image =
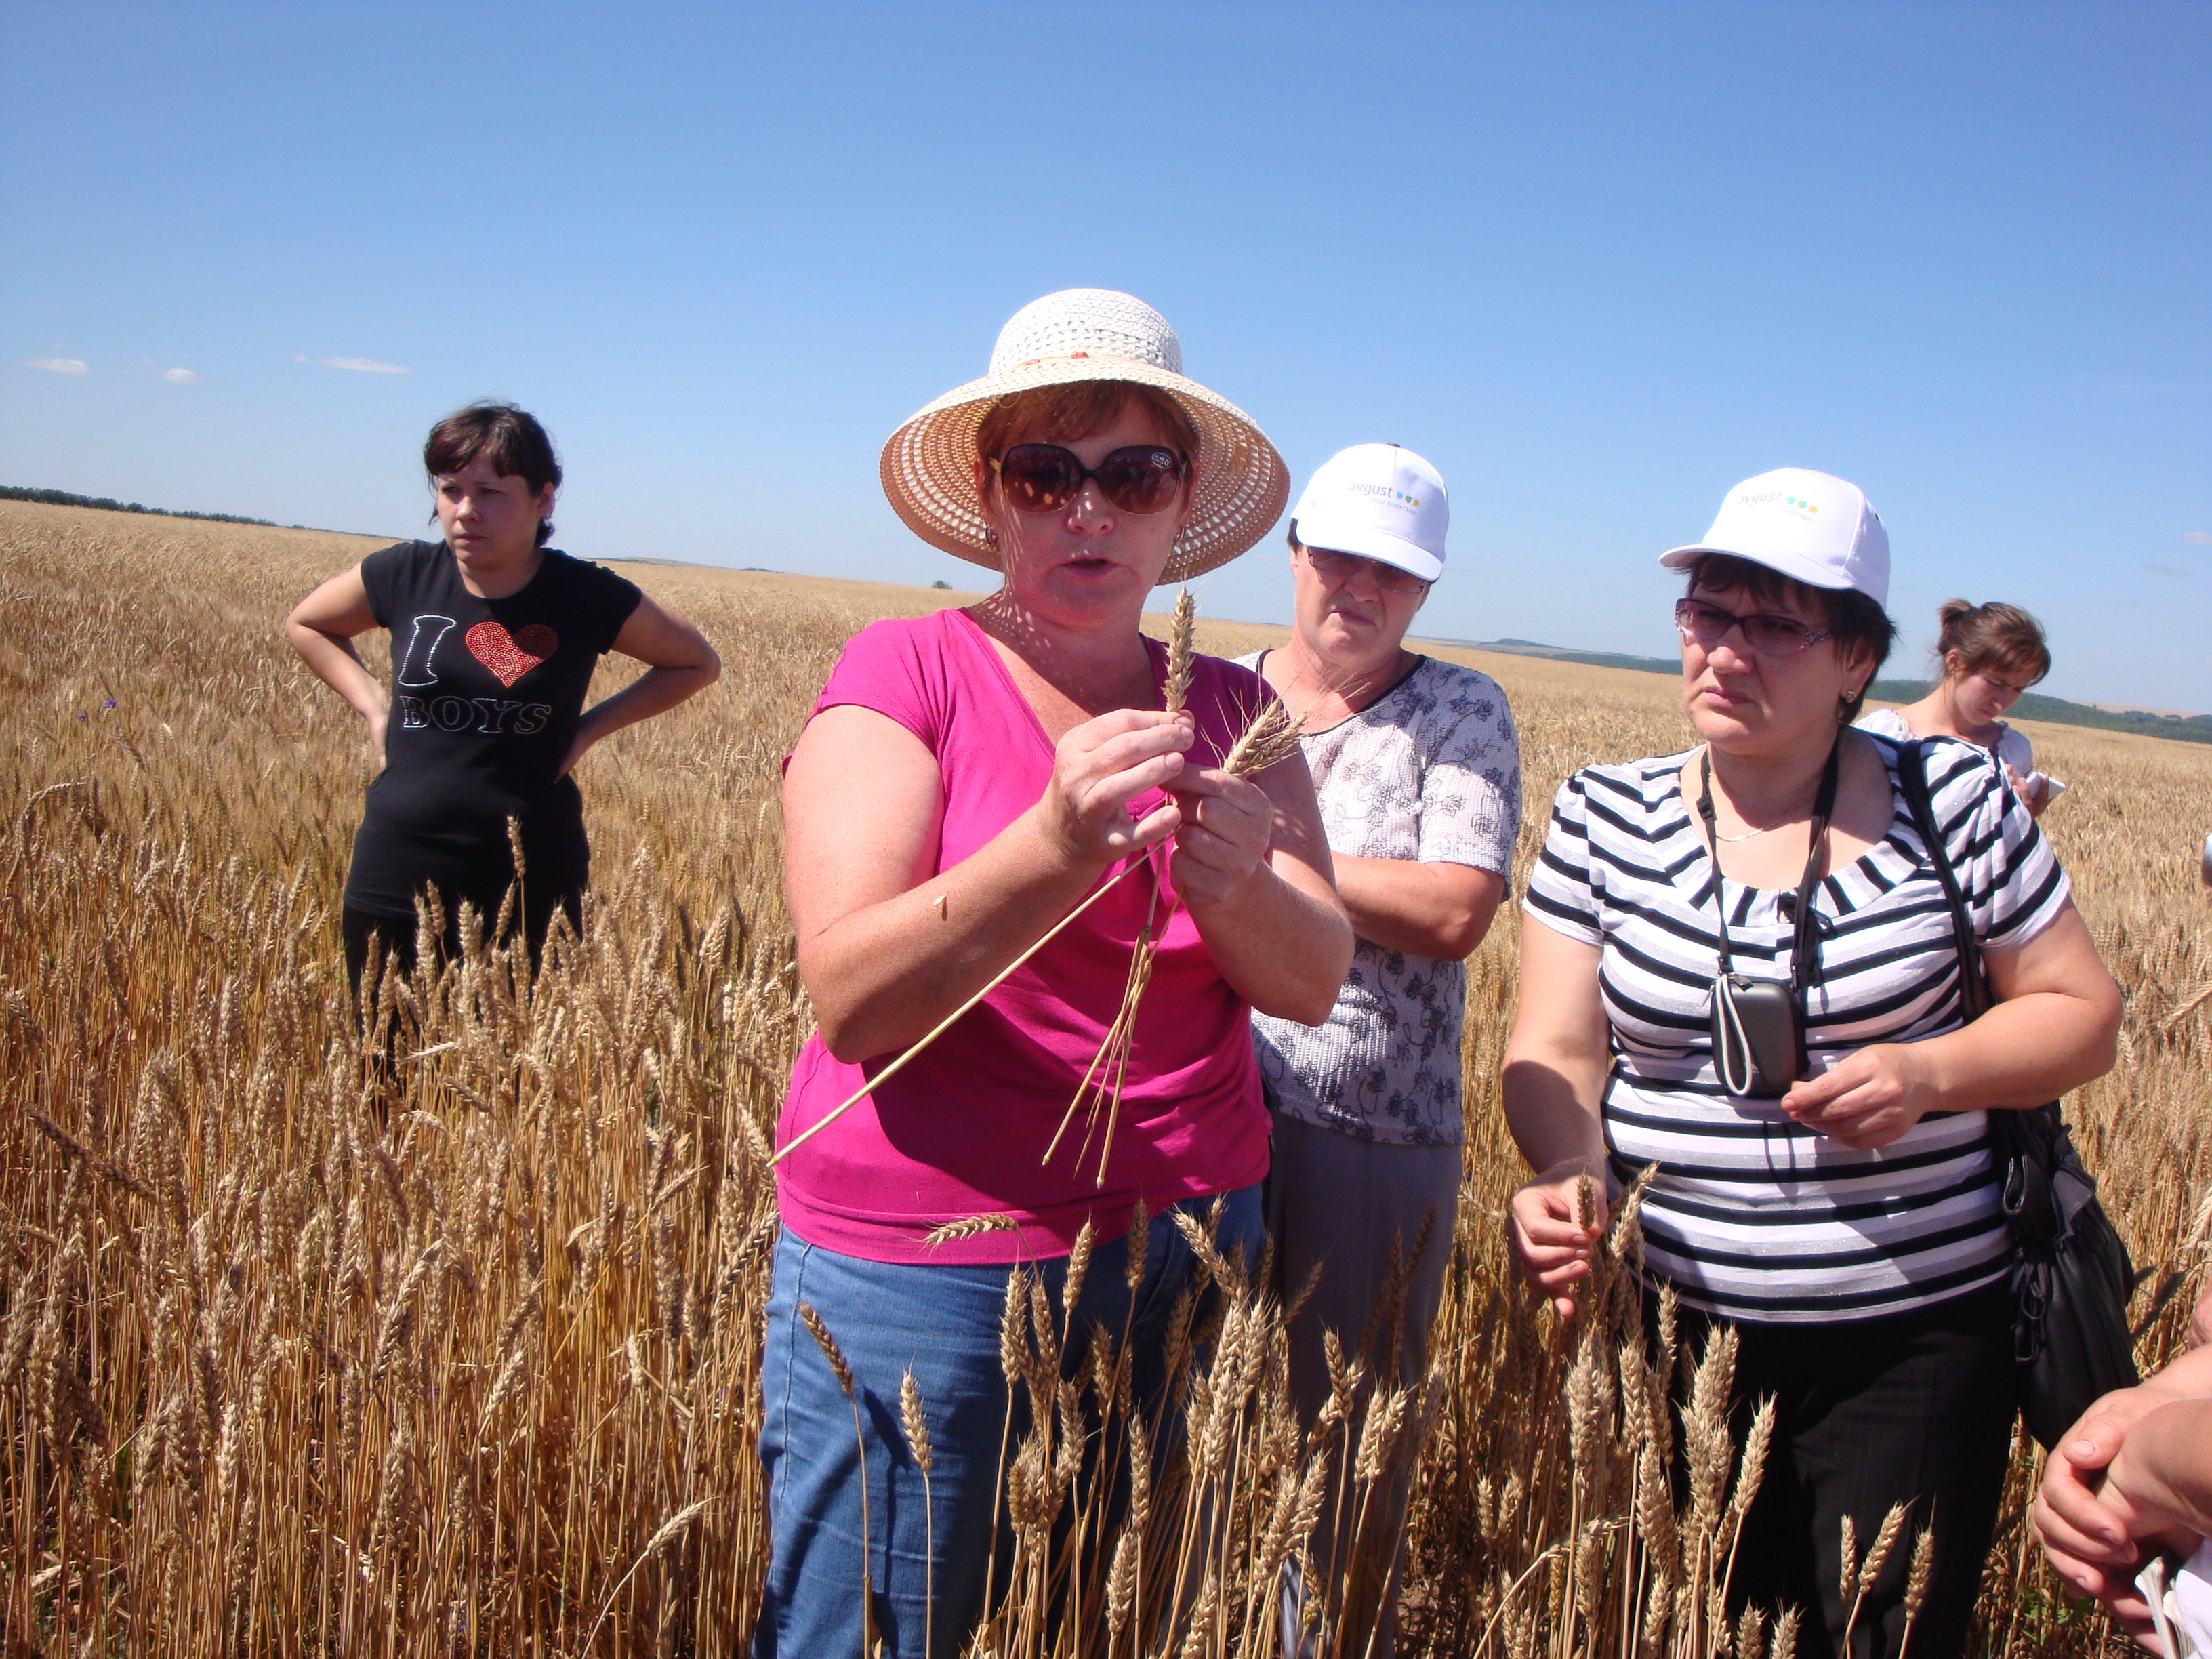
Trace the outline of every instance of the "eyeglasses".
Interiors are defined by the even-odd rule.
[[[1140,514],[1155,514],[1170,506],[1182,485],[1184,460],[1175,450],[1158,445],[1128,446],[1111,451],[1095,469],[1085,468],[1075,453],[1058,444],[1027,443],[1013,447],[993,461],[1008,505],[1024,514],[1039,514],[1059,512],[1075,499],[1085,482],[1095,481],[1105,500],[1123,511]]]
[[[1678,600],[1674,610],[1676,625],[1685,639],[1708,649],[1720,642],[1732,629],[1741,627],[1744,641],[1753,653],[1778,657],[1797,653],[1817,643],[1834,638],[1830,631],[1815,629],[1791,617],[1771,613],[1735,614],[1702,600],[1686,598]]]
[[[1322,549],[1302,547],[1309,565],[1331,586],[1342,585],[1364,568],[1371,574],[1380,588],[1407,595],[1425,592],[1431,584],[1425,579],[1384,562]]]

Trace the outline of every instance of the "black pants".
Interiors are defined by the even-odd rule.
[[[412,976],[418,964],[418,924],[416,917],[397,918],[348,907],[342,910],[342,930],[349,988],[356,997],[374,941],[380,941],[387,961],[401,975]],[[538,965],[544,940],[555,915],[567,915],[572,930],[580,933],[581,892],[569,891],[549,901],[520,905],[521,927],[533,973]],[[462,951],[458,905],[447,907],[444,933],[434,945],[434,964],[458,957]],[[496,915],[496,906],[484,912],[488,919]]]
[[[1759,1397],[1772,1395],[1777,1411],[1774,1443],[1738,1551],[1730,1608],[1795,1604],[1805,1620],[1797,1651],[1807,1659],[1838,1656],[1852,1609],[1839,1584],[1842,1521],[1850,1516],[1863,1561],[1893,1503],[1911,1502],[1903,1533],[1861,1605],[1851,1632],[1850,1659],[1895,1655],[1906,1627],[1903,1603],[1914,1543],[1922,1527],[1934,1525],[1933,1567],[1927,1596],[1912,1626],[1911,1659],[1948,1659],[1963,1653],[2008,1466],[2019,1386],[2011,1345],[2012,1297],[2002,1282],[1923,1310],[1871,1319],[1812,1326],[1735,1322],[1740,1338],[1734,1429],[1740,1445]],[[1680,1325],[1691,1355],[1699,1355],[1714,1318],[1685,1310]]]

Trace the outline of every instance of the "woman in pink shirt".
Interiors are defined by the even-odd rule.
[[[1182,711],[1165,711],[1165,652],[1137,626],[1152,589],[1225,563],[1267,532],[1287,493],[1281,459],[1248,416],[1181,374],[1180,346],[1163,318],[1126,294],[1073,289],[1026,307],[1002,331],[988,375],[938,399],[892,435],[881,469],[893,507],[931,544],[1004,573],[1000,590],[972,608],[871,626],[849,643],[788,763],[785,789],[788,902],[819,1030],[797,1061],[779,1131],[781,1216],[763,1374],[772,1555],[757,1655],[859,1653],[868,1630],[890,1654],[957,1654],[982,1606],[1008,1399],[998,1334],[1009,1275],[1026,1263],[1059,1306],[1069,1251],[1086,1223],[1097,1244],[1064,1346],[1079,1361],[1091,1322],[1132,1333],[1138,1390],[1157,1395],[1169,1312],[1193,1274],[1189,1250],[1163,1211],[1222,1202],[1224,1248],[1256,1245],[1268,1131],[1248,1030],[1252,1010],[1314,1023],[1328,1017],[1352,950],[1308,773],[1296,755],[1248,781],[1219,763],[1267,690],[1245,669],[1198,658]],[[1132,954],[1149,916],[1165,924],[1137,1022],[1110,1150],[1078,1131],[1045,1153],[1120,1007]],[[915,1059],[841,1116],[836,1109],[1104,884],[1112,890]],[[927,1489],[896,1425],[905,1376],[919,1384],[934,1454]],[[799,1316],[804,1304],[841,1346],[869,1429],[863,1454],[842,1389]],[[981,1213],[1012,1224],[931,1247],[933,1230]],[[1125,1275],[1133,1208],[1149,1212],[1141,1270]]]

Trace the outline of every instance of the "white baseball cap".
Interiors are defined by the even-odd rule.
[[[1292,513],[1293,532],[1301,544],[1379,561],[1432,582],[1443,573],[1449,512],[1446,489],[1437,471],[1420,455],[1392,443],[1366,443],[1346,448],[1322,465],[1309,481]]]
[[[1828,474],[1802,468],[1780,468],[1746,480],[1730,490],[1704,541],[1671,550],[1661,556],[1662,566],[1687,569],[1704,554],[1725,554],[1757,563],[1813,586],[1858,591],[1886,606],[1890,570],[1889,537],[1879,516],[1857,486]]]

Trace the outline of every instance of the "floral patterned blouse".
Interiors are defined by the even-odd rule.
[[[1455,863],[1508,875],[1521,815],[1521,778],[1516,735],[1504,695],[1491,678],[1467,667],[1424,657],[1395,686],[1357,715],[1302,739],[1332,852],[1354,856]],[[1255,1014],[1254,1024],[1257,1058],[1277,1107],[1289,1117],[1366,1140],[1431,1147],[1462,1141],[1461,1039],[1466,996],[1463,963],[1393,951],[1362,939],[1329,1020],[1319,1028]],[[1264,653],[1238,659],[1256,670]]]

